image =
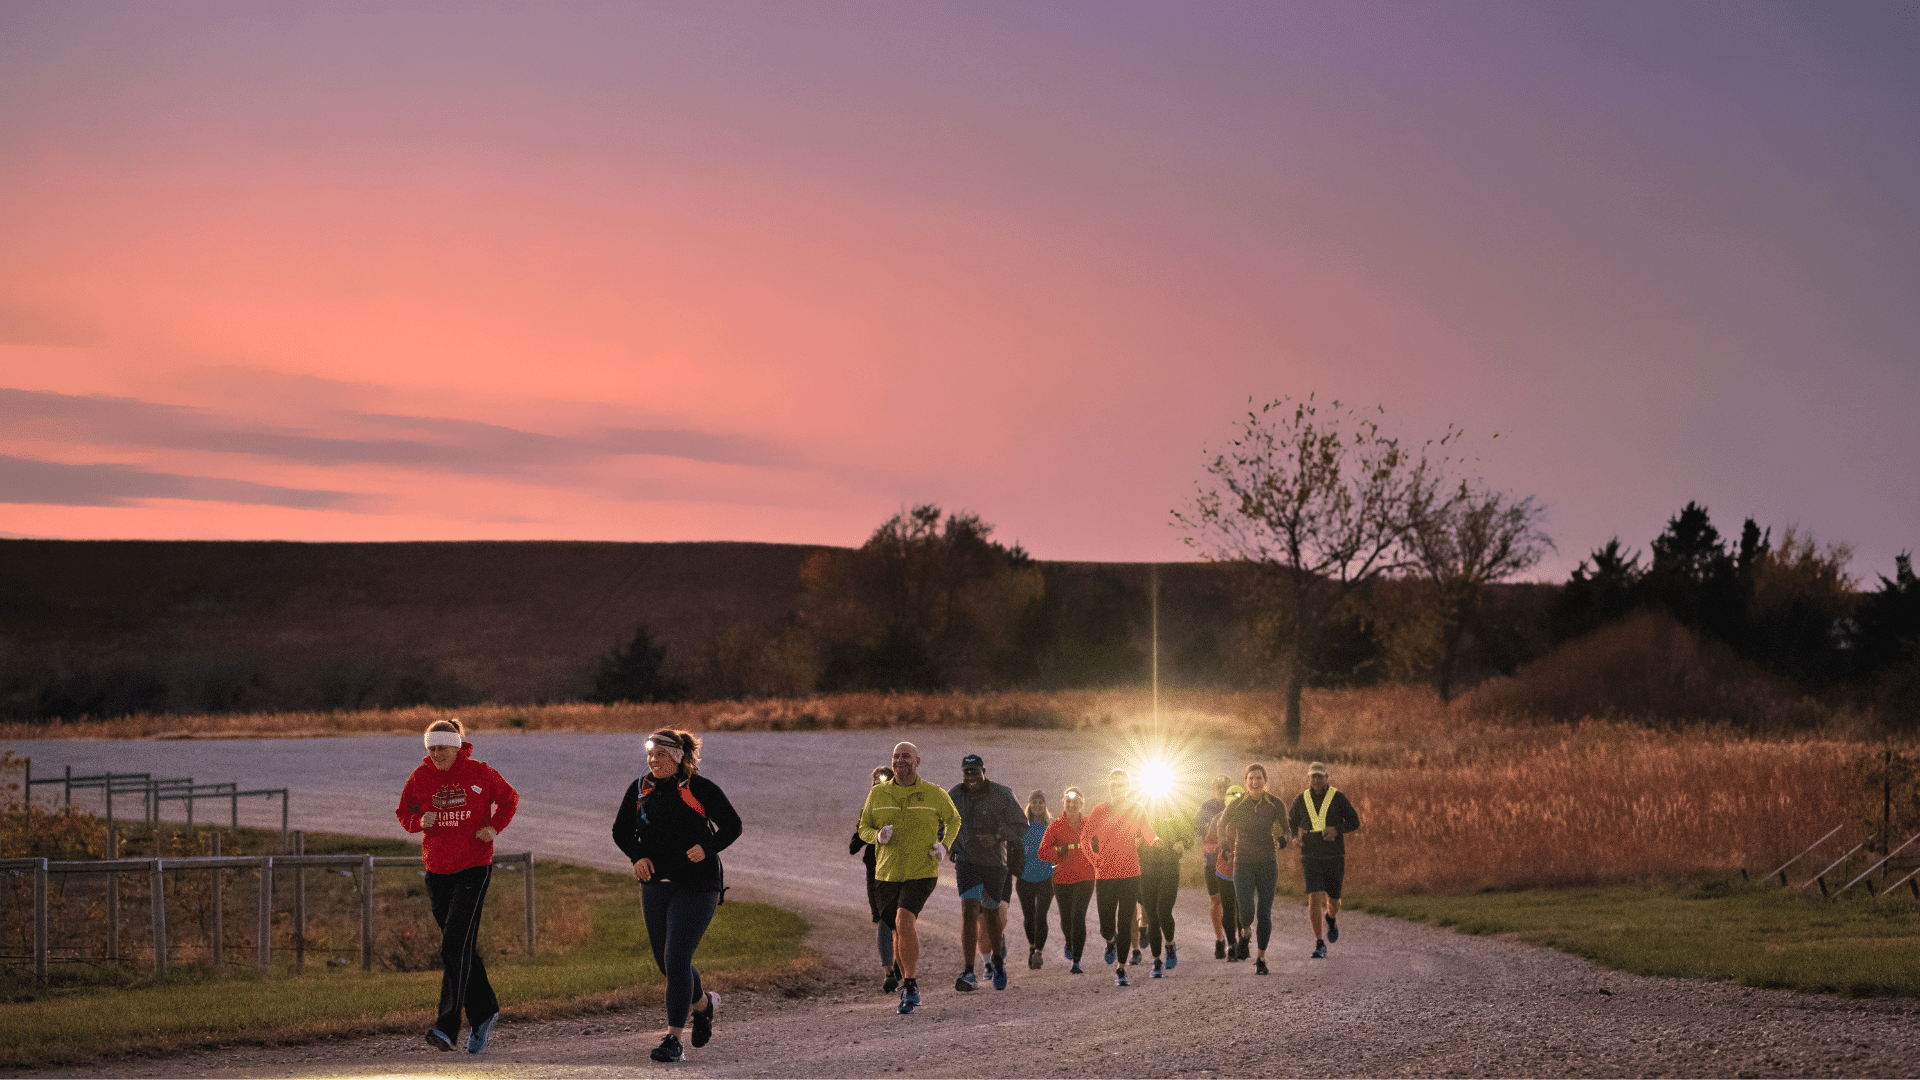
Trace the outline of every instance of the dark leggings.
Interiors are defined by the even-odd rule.
[[[1016,881],[1015,886],[1023,912],[1025,933],[1031,949],[1044,948],[1048,934],[1047,917],[1054,898],[1054,887],[1051,878],[1033,883],[1022,878]]]
[[[477,949],[477,936],[492,869],[489,863],[448,874],[426,873],[426,880],[432,912],[442,932],[441,954],[443,969],[438,1018],[433,1026],[452,1041],[459,1034],[463,1010],[470,1027],[476,1027],[498,1012],[498,1002]]]
[[[1134,946],[1134,934],[1137,915],[1136,908],[1139,898],[1140,877],[1134,876],[1125,878],[1099,879],[1096,884],[1096,898],[1101,936],[1118,950],[1120,963],[1124,965],[1129,950]]]
[[[720,894],[715,890],[683,887],[671,881],[650,881],[642,884],[643,911],[654,958],[658,967],[666,977],[666,998],[669,1028],[684,1028],[692,1006],[704,997],[699,974],[692,964],[693,956],[717,908]]]
[[[1236,885],[1232,880],[1220,879],[1221,887],[1217,895],[1221,902],[1222,912],[1222,925],[1229,941],[1237,943],[1239,928],[1237,910]]]
[[[1054,883],[1053,891],[1059,905],[1058,917],[1065,944],[1075,963],[1079,962],[1083,955],[1086,937],[1086,916],[1096,883],[1090,879],[1069,884]]]
[[[1244,931],[1250,925],[1255,925],[1257,947],[1263,951],[1268,945],[1271,932],[1271,909],[1273,904],[1277,879],[1277,865],[1270,864],[1262,866],[1237,866],[1235,884],[1239,923],[1237,929]]]
[[[1143,867],[1140,890],[1140,901],[1145,911],[1147,922],[1147,942],[1153,957],[1158,958],[1162,955],[1162,943],[1173,944],[1175,925],[1173,910],[1180,883],[1178,862],[1166,865]]]

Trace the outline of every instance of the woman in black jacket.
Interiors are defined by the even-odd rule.
[[[720,995],[705,991],[691,961],[724,893],[724,878],[718,854],[741,835],[741,820],[719,787],[697,773],[700,740],[688,732],[662,728],[646,741],[648,771],[627,788],[612,828],[613,839],[632,862],[634,876],[640,882],[645,920],[655,961],[665,976],[669,1032],[650,1056],[661,1063],[683,1060],[681,1036],[691,1014],[693,1047],[702,1047],[709,1041]]]

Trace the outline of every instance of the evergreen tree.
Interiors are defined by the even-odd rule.
[[[643,624],[636,627],[632,640],[623,647],[618,647],[600,660],[593,687],[586,700],[599,703],[636,702],[668,702],[682,700],[687,692],[685,686],[664,671],[665,647],[655,645],[649,629]]]

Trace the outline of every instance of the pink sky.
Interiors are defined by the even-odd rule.
[[[1189,559],[1169,519],[1248,400],[1309,393],[1386,408],[1391,427],[1414,439],[1462,426],[1488,482],[1542,500],[1561,553],[1540,574],[1553,579],[1611,535],[1641,548],[1688,499],[1707,503],[1725,533],[1746,516],[1856,545],[1856,573],[1890,572],[1893,554],[1920,542],[1910,431],[1919,406],[1920,74],[1910,5],[802,5],[74,4],[0,6],[0,532],[18,536],[183,538],[753,540],[855,544],[903,503],[973,509],[1042,559]]]

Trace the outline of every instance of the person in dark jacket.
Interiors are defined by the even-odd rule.
[[[1029,822],[1009,787],[987,780],[983,758],[970,753],[962,759],[962,781],[947,792],[960,815],[962,825],[950,849],[962,902],[961,946],[966,966],[955,982],[955,991],[970,992],[978,986],[973,967],[976,943],[987,956],[985,973],[996,990],[1004,990],[1008,983],[1004,952],[1005,900],[1010,894],[1010,871],[1007,846],[1022,842]]]
[[[883,991],[889,994],[894,993],[899,985],[900,973],[894,957],[894,927],[884,918],[885,901],[875,889],[877,856],[875,845],[863,841],[856,828],[849,843],[849,855],[860,854],[864,863],[871,917],[877,928],[877,945],[884,976]],[[890,766],[881,765],[872,770],[870,788],[893,781],[894,773]]]
[[[692,1016],[692,1045],[699,1048],[709,1042],[720,995],[704,990],[691,960],[725,892],[724,877],[718,854],[741,836],[741,819],[718,786],[697,773],[701,741],[689,732],[661,728],[646,740],[648,771],[627,788],[611,830],[615,842],[631,861],[634,877],[640,882],[644,914],[655,962],[667,979],[666,996],[669,1031],[651,1056],[655,1061],[674,1062],[684,1058],[681,1034]]]
[[[490,765],[472,759],[472,746],[459,719],[433,721],[424,734],[427,757],[409,775],[395,813],[405,831],[422,834],[422,856],[432,913],[442,932],[443,975],[438,1015],[425,1040],[440,1051],[453,1051],[464,1010],[470,1027],[467,1050],[475,1055],[484,1051],[499,1015],[499,1006],[475,942],[490,879],[496,835],[514,818],[520,796]]]
[[[1309,921],[1317,942],[1311,958],[1326,958],[1328,944],[1339,939],[1337,922],[1344,875],[1344,835],[1360,829],[1359,817],[1345,794],[1329,786],[1327,765],[1314,761],[1309,767],[1309,788],[1293,801],[1289,815],[1289,828],[1300,836],[1302,870],[1309,903]]]

